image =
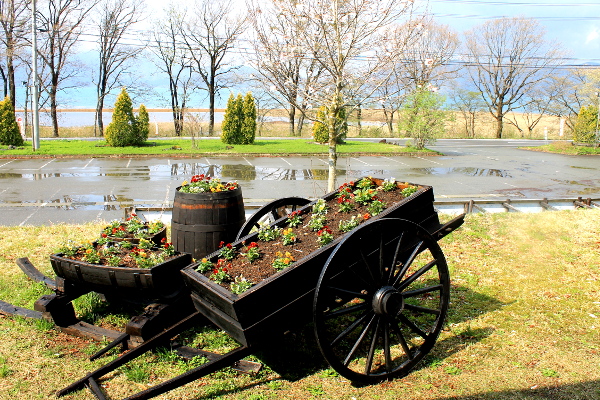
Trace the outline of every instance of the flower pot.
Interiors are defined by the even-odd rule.
[[[192,263],[191,254],[180,253],[162,263],[156,265],[151,268],[116,267],[99,264],[95,264],[69,258],[62,253],[50,255],[50,261],[55,274],[78,287],[104,294],[113,295],[129,299],[139,300],[146,299],[170,299],[180,294],[184,287],[182,278],[179,271]]]
[[[178,186],[174,199],[171,224],[171,238],[176,250],[192,254],[195,259],[199,259],[217,250],[221,241],[228,243],[234,241],[237,233],[245,221],[245,216],[242,192],[240,187],[233,190],[218,192],[188,193],[180,192]]]
[[[162,239],[166,240],[167,234],[167,230],[164,226],[160,231],[147,237],[147,239],[160,246]],[[124,241],[129,241],[135,244],[139,244],[140,238],[130,237],[119,238],[114,236],[108,235],[107,238],[108,239],[115,242]]]

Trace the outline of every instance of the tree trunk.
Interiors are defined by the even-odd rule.
[[[3,98],[5,98],[8,94],[8,90],[7,79],[3,68],[0,67],[0,73],[3,84]]]
[[[52,136],[55,137],[59,137],[59,130],[58,119],[57,108],[56,91],[57,85],[53,82],[52,86],[49,92],[50,104],[50,112],[51,116],[53,133]]]
[[[470,137],[474,139],[475,137],[475,120],[476,118],[475,113],[471,113],[470,116],[470,128],[468,133],[470,134]]]
[[[173,118],[175,133],[176,136],[182,136],[183,130],[183,124],[184,112],[182,108],[177,107],[173,109]]]
[[[393,116],[394,112],[393,111],[389,111],[384,107],[383,106],[383,111],[385,120],[389,133],[390,137],[393,137]]]
[[[336,188],[336,184],[337,162],[336,139],[331,137],[333,135],[330,135],[328,150],[328,179],[327,192],[333,192]]]
[[[215,93],[214,76],[211,76],[211,81],[208,86],[209,96],[209,115],[208,136],[211,137],[214,135],[215,115]]]
[[[289,135],[291,136],[295,136],[296,132],[295,131],[295,117],[296,109],[294,106],[290,106],[290,107],[288,111],[289,123]]]
[[[358,136],[360,137],[362,134],[362,109],[360,105],[359,105],[357,109],[357,120]]]
[[[500,101],[496,109],[496,115],[495,113],[494,117],[496,120],[496,136],[497,140],[502,138],[503,128],[503,103],[501,102]]]
[[[96,111],[96,119],[97,133],[96,131],[94,132],[95,136],[98,136],[103,137],[104,128],[103,123],[103,115],[104,101],[103,103],[104,98],[103,97],[99,97],[97,102]]]
[[[339,107],[338,108],[337,99],[329,109],[328,114],[328,131],[329,135],[328,146],[328,181],[327,192],[333,192],[336,188],[337,160],[337,144],[338,134],[337,119]]]
[[[7,61],[8,87],[9,85],[9,96],[10,96],[13,109],[14,111],[16,108],[15,106],[16,102],[16,92],[15,75],[15,71],[13,62],[13,58],[14,57],[10,56]]]
[[[296,125],[296,136],[301,137],[302,135],[303,126],[305,117],[304,113],[301,112],[298,118],[298,121]]]

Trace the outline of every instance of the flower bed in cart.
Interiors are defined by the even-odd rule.
[[[266,226],[259,228],[257,236],[252,236],[253,241],[245,241],[234,245],[230,243],[222,243],[217,255],[212,255],[199,261],[196,270],[211,280],[235,294],[241,294],[256,284],[281,270],[292,267],[296,261],[326,245],[419,190],[417,186],[406,183],[397,183],[393,179],[385,180],[375,179],[368,177],[357,181],[343,184],[329,200],[320,199],[312,204],[288,215],[283,226]]]

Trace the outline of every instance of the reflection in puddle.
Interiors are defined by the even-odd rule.
[[[61,198],[53,199],[48,201],[48,206],[54,206],[57,208],[65,210],[79,210],[83,209],[88,210],[92,210],[115,211],[124,208],[120,203],[125,203],[132,204],[135,200],[124,197],[110,194],[112,195],[89,195],[73,196],[65,195]]]
[[[320,168],[300,169],[276,167],[259,167],[243,164],[210,165],[198,163],[179,163],[171,165],[171,176],[190,176],[200,174],[204,174],[212,177],[216,177],[226,180],[251,181],[256,180],[274,180],[278,181],[293,180],[327,180],[328,176],[328,172],[327,168]],[[337,168],[337,176],[354,176],[358,177],[367,176],[382,176],[389,175],[389,171],[368,169],[360,170],[347,170],[343,168]]]
[[[410,170],[424,174],[435,175],[464,174],[462,175],[491,177],[492,176],[497,177],[501,177],[510,178],[511,176],[506,170],[496,169],[479,168],[469,167],[445,168],[440,168],[435,167],[431,168],[413,168]]]

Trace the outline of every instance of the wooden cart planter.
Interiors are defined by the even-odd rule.
[[[51,265],[57,277],[64,279],[68,284],[82,290],[98,292],[106,295],[135,300],[144,299],[156,299],[167,300],[178,296],[185,287],[179,271],[193,262],[190,254],[177,252],[173,257],[150,268],[116,267],[112,266],[95,264],[72,259],[60,254],[54,254],[50,256]]]
[[[257,348],[296,326],[312,322],[319,347],[326,360],[341,375],[353,381],[373,382],[405,375],[432,349],[442,328],[449,304],[450,279],[444,255],[436,241],[463,224],[464,214],[442,225],[433,206],[434,197],[432,187],[420,185],[417,192],[391,206],[380,214],[330,243],[298,260],[292,266],[271,276],[240,295],[233,294],[196,271],[194,264],[183,269],[182,273],[189,288],[196,311],[173,326],[117,359],[58,392],[59,397],[87,385],[98,396],[103,395],[95,382],[99,378],[195,324],[198,318],[206,317],[241,343],[240,347],[184,374],[136,394],[127,399],[147,399],[161,394],[237,362]],[[243,228],[232,246],[239,246],[242,241],[253,241],[258,235]],[[265,215],[278,215],[269,204],[250,219],[254,221]],[[281,217],[272,224],[283,227],[287,220]],[[217,260],[219,252],[209,254],[208,259]],[[334,191],[323,197],[328,200],[336,196]],[[295,199],[289,203],[295,205],[306,203]],[[302,206],[307,210],[313,203]]]

